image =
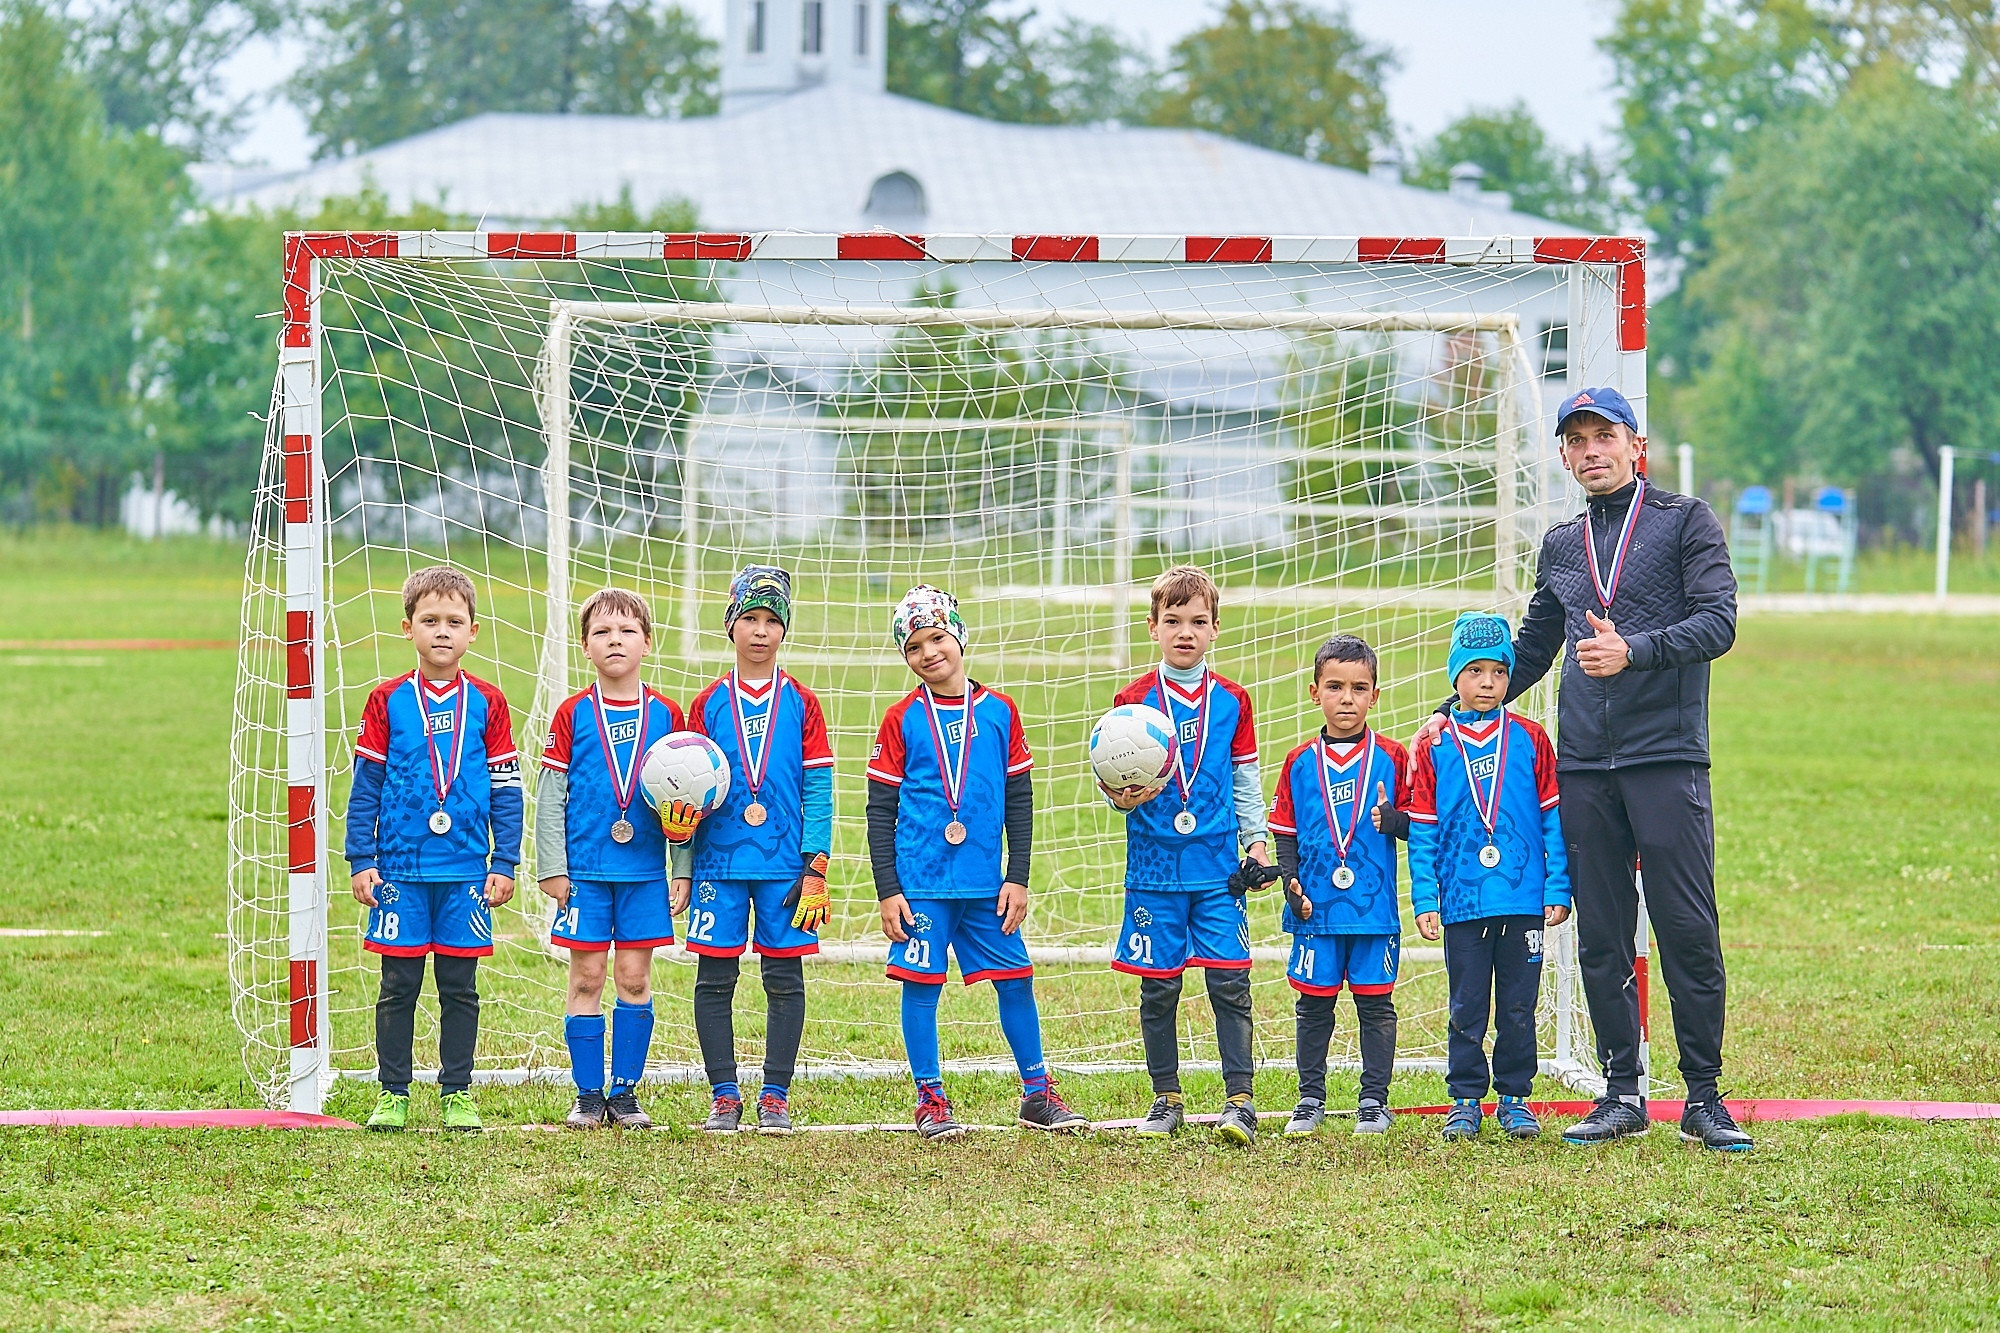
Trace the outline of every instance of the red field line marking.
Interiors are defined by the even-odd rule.
[[[239,645],[235,640],[211,639],[63,639],[59,640],[0,640],[0,651],[143,651],[236,649]]]
[[[1728,1098],[1724,1103],[1734,1116],[1747,1123],[1817,1119],[1835,1115],[1860,1113],[1916,1120],[1979,1120],[2000,1119],[2000,1103],[1942,1102],[1891,1100],[1857,1100],[1802,1098]],[[1583,1116],[1596,1105],[1589,1101],[1529,1102],[1530,1109],[1539,1115]],[[1653,1122],[1679,1122],[1684,1109],[1684,1101],[1653,1099],[1646,1106]],[[1453,1109],[1448,1105],[1395,1108],[1396,1114],[1443,1115]],[[1488,1102],[1485,1113],[1492,1115],[1495,1103]]]
[[[356,1129],[361,1127],[344,1119],[296,1112],[253,1109],[216,1109],[187,1111],[39,1110],[0,1112],[0,1126],[123,1128],[150,1128],[307,1129],[311,1128]]]

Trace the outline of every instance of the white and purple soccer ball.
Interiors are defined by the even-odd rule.
[[[1106,787],[1114,791],[1135,787],[1154,789],[1165,784],[1172,765],[1173,724],[1162,711],[1145,704],[1123,704],[1112,709],[1093,727],[1089,740],[1089,759],[1096,778]]]
[[[674,802],[685,802],[710,815],[724,803],[730,788],[730,768],[725,754],[713,740],[694,732],[676,731],[650,744],[641,761],[640,785],[646,799],[656,810],[669,808]]]

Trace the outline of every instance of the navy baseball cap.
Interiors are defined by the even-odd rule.
[[[1563,400],[1557,414],[1556,435],[1560,438],[1567,420],[1579,412],[1591,412],[1613,422],[1623,424],[1636,434],[1640,430],[1635,412],[1623,394],[1614,388],[1585,388]]]

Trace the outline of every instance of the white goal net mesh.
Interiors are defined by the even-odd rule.
[[[325,260],[320,263],[319,399],[325,511],[320,592],[328,833],[325,1000],[334,1072],[370,1071],[377,968],[359,946],[365,910],[347,895],[341,821],[362,702],[374,683],[412,667],[397,589],[412,569],[447,561],[474,577],[483,629],[465,665],[510,698],[530,788],[551,709],[588,680],[572,610],[591,589],[620,584],[648,597],[659,625],[647,681],[683,704],[732,663],[720,623],[729,575],[745,561],[780,563],[795,577],[795,618],[782,663],[822,699],[836,755],[835,914],[809,972],[803,1074],[899,1069],[901,1034],[865,855],[863,768],[883,711],[914,684],[888,636],[892,601],[918,580],[954,591],[971,628],[970,673],[1017,699],[1034,753],[1037,825],[1030,935],[1048,1052],[1058,1069],[1137,1066],[1136,981],[1106,966],[1121,911],[1123,828],[1094,792],[1084,753],[1089,725],[1150,658],[1145,587],[1168,564],[1199,562],[1223,587],[1222,635],[1213,662],[1252,695],[1268,794],[1281,758],[1320,724],[1304,689],[1314,649],[1333,632],[1361,633],[1382,656],[1381,730],[1405,739],[1445,691],[1442,645],[1458,610],[1521,610],[1541,529],[1567,506],[1549,435],[1564,349],[1603,331],[1567,329],[1570,266],[1523,265]],[[288,1080],[288,944],[297,900],[286,884],[284,461],[274,424],[249,557],[232,783],[231,970],[248,1069],[275,1101]],[[564,965],[546,946],[551,907],[534,888],[532,835],[517,899],[495,914],[496,955],[482,966],[481,1071],[560,1069]],[[1293,1029],[1276,893],[1251,899],[1259,1057],[1289,1063]],[[1410,930],[1398,987],[1402,1058],[1441,1061],[1446,1032],[1442,961]],[[662,1077],[697,1068],[690,959],[667,952],[655,969],[661,1019],[652,1056]],[[1009,1068],[989,988],[951,986],[942,1011],[947,1062]],[[1587,1050],[1566,929],[1544,983],[1544,1052],[1567,1058]],[[752,964],[737,995],[739,1059],[758,1064],[764,1004]],[[1189,1060],[1214,1059],[1205,1002],[1191,986],[1183,1010]],[[419,1026],[419,1066],[435,1060],[434,1015]],[[1523,704],[1546,715],[1546,688]]]

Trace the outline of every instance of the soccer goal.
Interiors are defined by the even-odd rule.
[[[1123,828],[1094,792],[1084,753],[1089,725],[1148,660],[1146,585],[1169,564],[1202,563],[1224,589],[1217,667],[1252,693],[1268,791],[1281,758],[1319,725],[1304,688],[1314,648],[1334,631],[1362,633],[1382,654],[1381,730],[1405,739],[1445,691],[1442,647],[1458,610],[1522,610],[1542,529],[1577,503],[1555,457],[1549,410],[1566,390],[1606,383],[1645,403],[1643,246],[1632,239],[560,234],[479,233],[296,234],[288,238],[280,363],[248,557],[231,773],[230,972],[246,1067],[272,1104],[317,1111],[335,1077],[371,1075],[375,980],[339,851],[354,735],[369,687],[412,666],[397,589],[410,570],[446,560],[476,580],[482,629],[466,667],[507,692],[530,778],[552,708],[587,681],[573,618],[582,596],[611,583],[645,594],[659,623],[647,680],[682,703],[731,664],[720,621],[730,572],[749,559],[793,571],[798,609],[782,662],[823,700],[836,754],[835,916],[811,965],[802,1077],[900,1073],[898,1011],[866,862],[863,770],[882,711],[914,683],[888,636],[891,602],[917,580],[953,590],[969,623],[971,674],[1020,703],[1034,754],[1038,820],[1030,936],[1050,1061],[1068,1071],[1142,1068],[1134,981],[1107,968],[1121,911]],[[482,968],[481,1079],[549,1077],[562,1065],[563,978],[529,846],[515,903],[495,913],[495,955]],[[1544,1070],[1584,1089],[1595,1078],[1572,933],[1553,938],[1542,1011]],[[1403,1068],[1442,1068],[1446,1017],[1441,955],[1412,936],[1399,984]],[[1292,1028],[1277,894],[1251,900],[1259,1057],[1289,1066]],[[987,988],[950,989],[942,1009],[947,1069],[1010,1068]],[[698,1077],[688,959],[661,960],[655,1077]],[[764,997],[746,983],[736,1024],[745,1065],[757,1065]],[[1199,1001],[1183,1008],[1193,1050],[1211,1052]],[[1523,704],[1552,721],[1547,685]],[[420,1017],[419,1065],[436,1026]]]

